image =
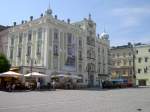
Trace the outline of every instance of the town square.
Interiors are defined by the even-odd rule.
[[[7,0],[1,1],[0,14],[1,12],[0,25],[0,112],[82,112],[150,112],[150,33],[149,29],[150,23],[150,1],[146,0],[139,1],[135,0],[130,1],[128,0],[117,1],[111,0],[94,0],[90,1],[80,0],[61,0],[47,0],[43,1],[29,0],[14,0],[12,1]]]
[[[148,88],[130,88],[128,89],[124,89],[104,90],[97,89],[87,90],[62,90],[40,91],[36,91],[16,92],[0,92],[0,97],[1,101],[0,106],[0,112],[52,112],[102,112],[149,112],[150,108],[150,97],[149,92],[150,94],[150,89]]]

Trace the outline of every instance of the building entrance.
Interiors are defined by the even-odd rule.
[[[93,87],[94,85],[94,74],[89,74],[89,82],[88,83],[89,87]]]
[[[146,80],[139,80],[139,86],[146,86]]]

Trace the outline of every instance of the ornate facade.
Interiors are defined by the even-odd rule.
[[[108,80],[110,75],[108,71],[109,71],[108,61],[109,57],[108,55],[109,51],[109,35],[105,33],[99,36],[96,36],[96,23],[91,19],[91,15],[83,20],[79,22],[74,23],[70,23],[70,19],[68,19],[66,23],[64,20],[58,20],[57,16],[52,16],[52,10],[48,9],[43,16],[43,13],[40,18],[33,20],[32,16],[30,17],[30,21],[22,21],[22,24],[18,25],[17,26],[15,22],[13,27],[9,29],[8,40],[8,50],[7,55],[12,65],[13,66],[17,66],[20,68],[21,72],[25,74],[32,71],[41,72],[49,75],[61,73],[67,73],[75,75],[78,75],[82,77],[81,84],[85,85],[94,86],[100,86],[102,80]]]

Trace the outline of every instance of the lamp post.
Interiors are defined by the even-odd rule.
[[[27,55],[28,60],[30,60],[30,67],[31,77],[32,75],[33,67],[33,63],[35,59],[30,57]]]

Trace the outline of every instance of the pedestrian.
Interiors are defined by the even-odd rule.
[[[54,79],[52,83],[53,89],[55,89],[55,83]]]
[[[38,80],[37,85],[37,89],[40,89],[40,82]]]
[[[11,91],[11,84],[9,82],[6,86],[6,88],[10,93]]]
[[[29,82],[25,82],[25,88],[28,89],[29,89]]]
[[[12,91],[14,91],[16,86],[13,82],[12,87]]]

